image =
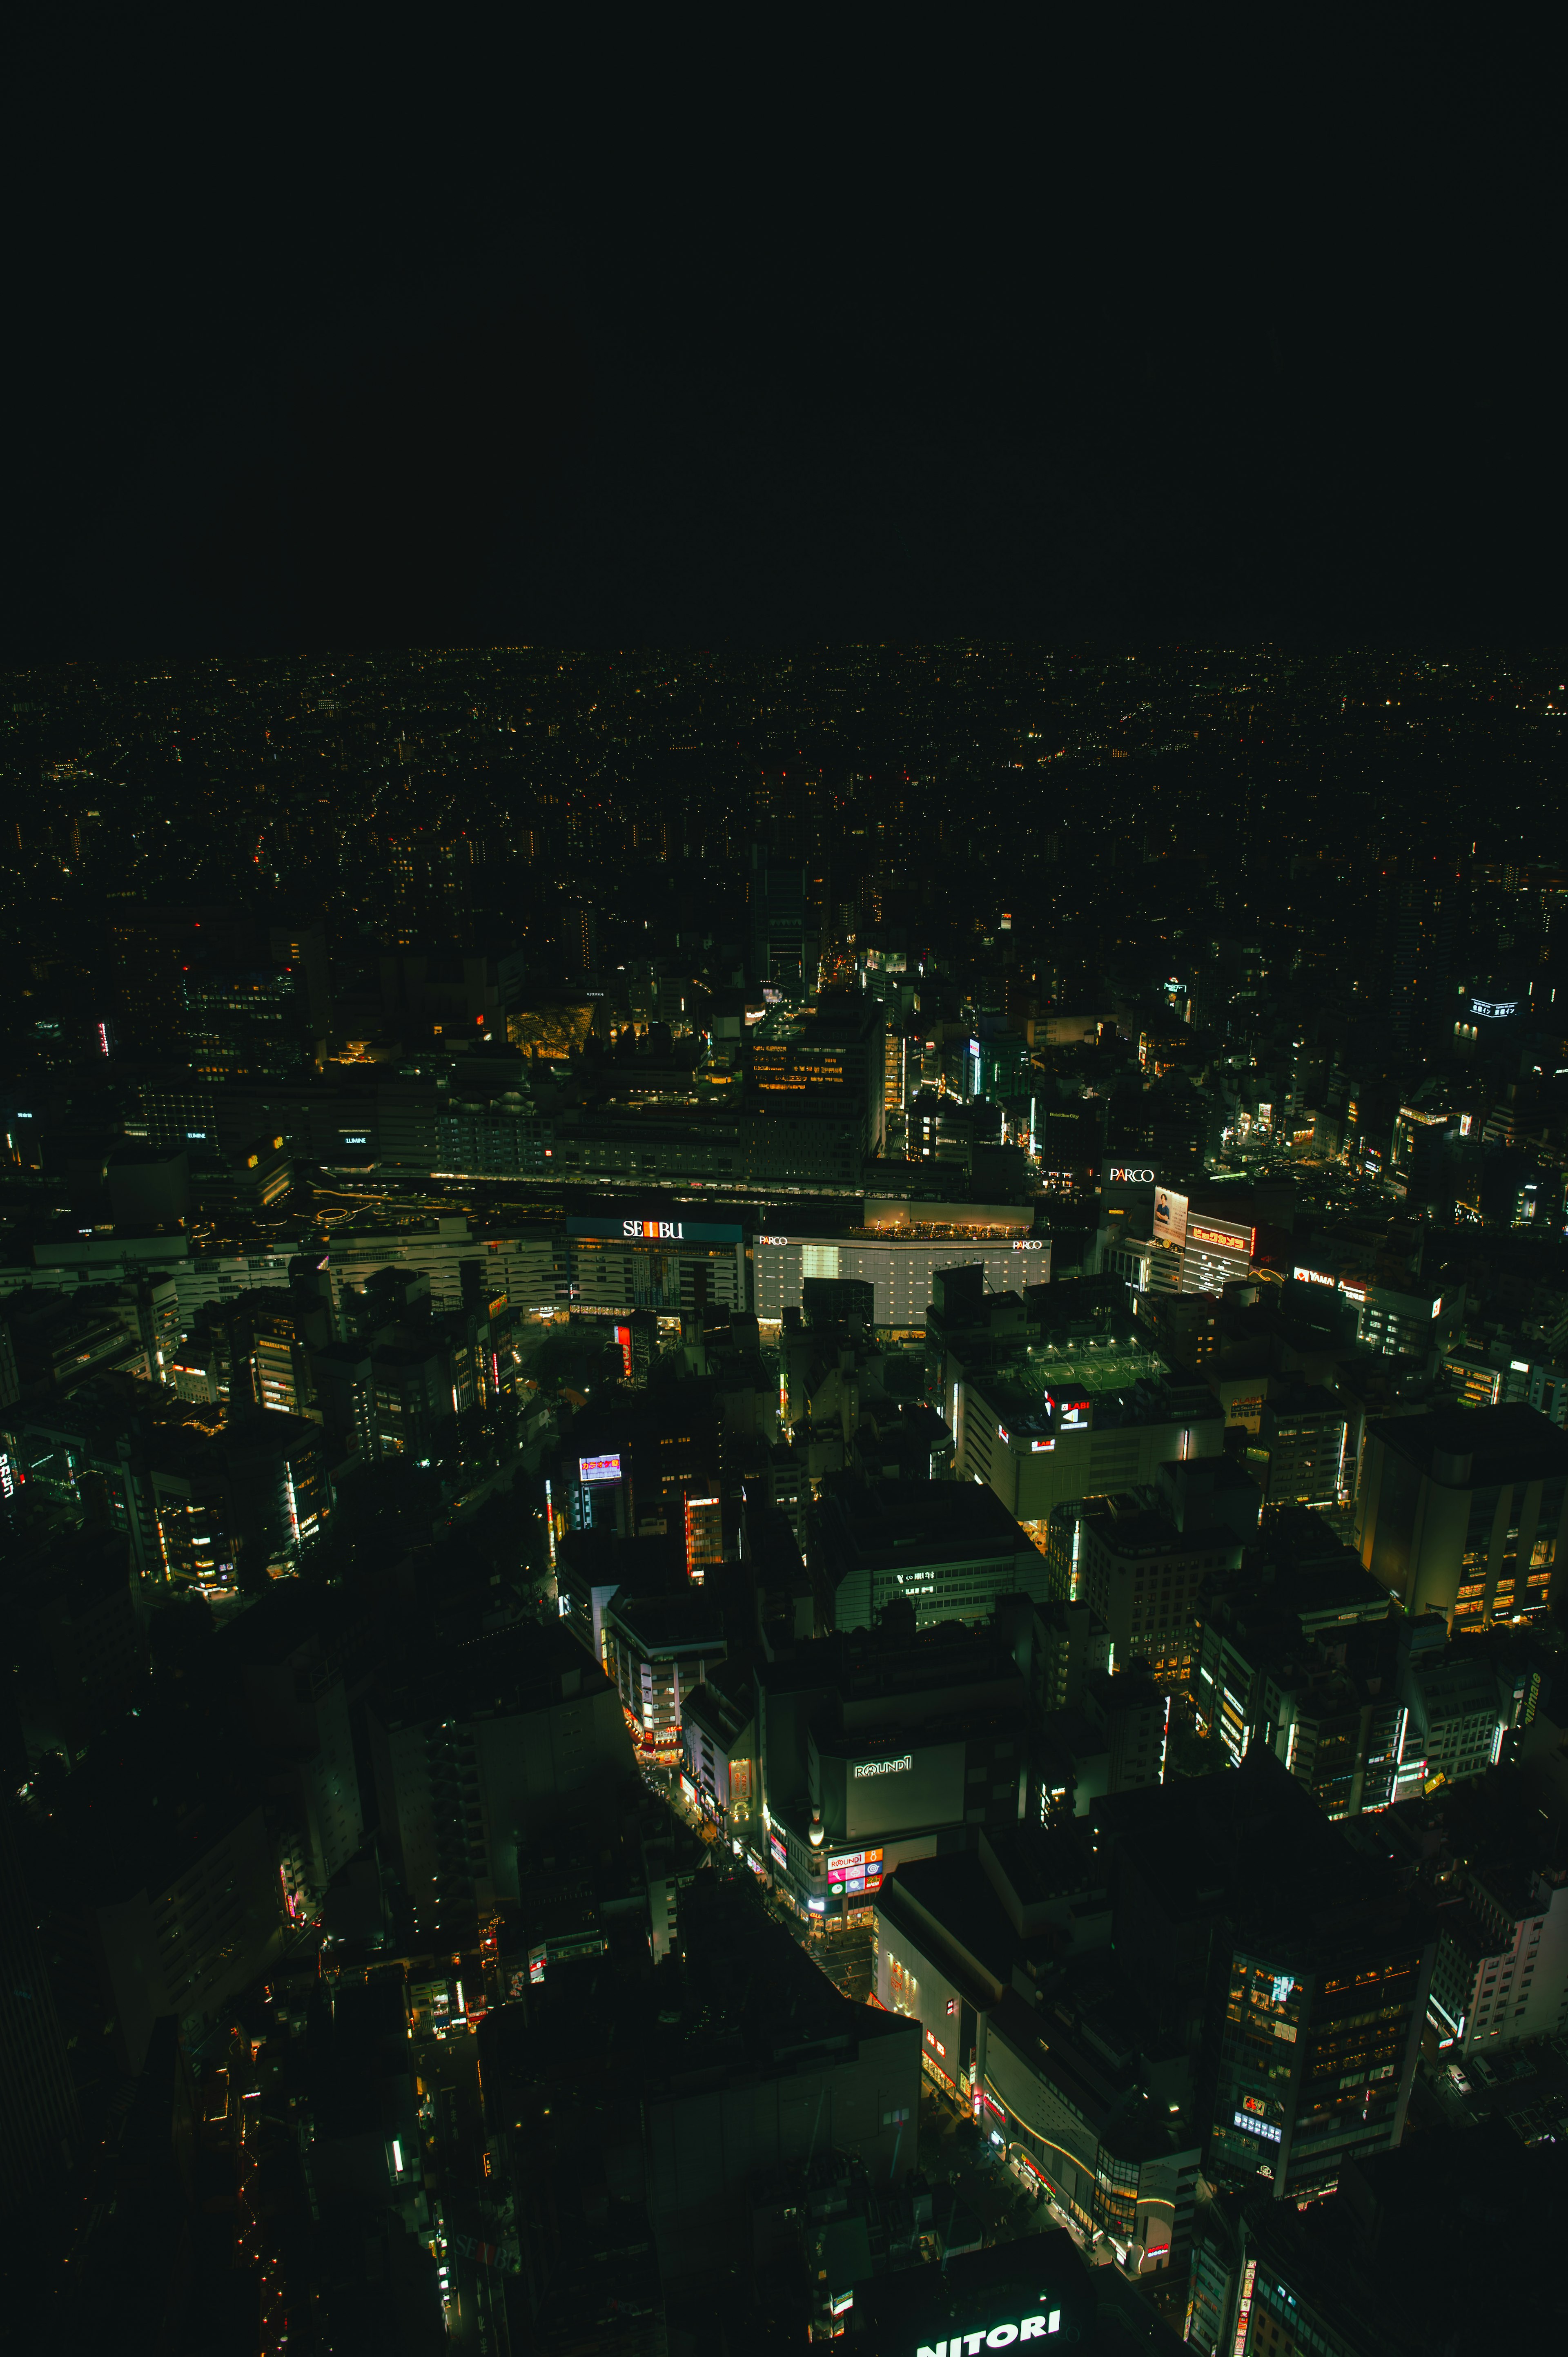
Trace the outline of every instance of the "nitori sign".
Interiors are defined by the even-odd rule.
[[[982,2349],[1000,2350],[1019,2342],[1044,2338],[1059,2332],[1061,2311],[1056,2308],[1047,2312],[1030,2315],[956,2335],[934,2344],[920,2344],[915,2357],[978,2357]]]

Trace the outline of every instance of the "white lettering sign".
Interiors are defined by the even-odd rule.
[[[906,1754],[898,1758],[855,1763],[853,1770],[854,1778],[859,1780],[912,1770],[912,1755]]]
[[[1061,2311],[1054,2309],[1047,2313],[1031,2315],[958,2334],[934,2344],[920,2344],[915,2357],[978,2357],[983,2349],[1000,2350],[1020,2342],[1057,2334],[1061,2327]]]
[[[1155,1173],[1153,1168],[1141,1168],[1120,1166],[1108,1166],[1106,1173],[1107,1184],[1154,1184]]]
[[[629,1239],[667,1240],[682,1240],[683,1232],[682,1222],[639,1220],[625,1220],[623,1223],[623,1236]]]

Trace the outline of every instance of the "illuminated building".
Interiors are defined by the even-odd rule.
[[[742,1227],[733,1222],[643,1216],[641,1212],[614,1220],[567,1219],[566,1230],[573,1301],[583,1308],[646,1309],[670,1315],[701,1307],[744,1308],[746,1305],[746,1253]]]
[[[462,1271],[465,1264],[478,1265],[487,1294],[527,1308],[553,1308],[558,1297],[565,1307],[564,1277],[558,1277],[559,1228],[557,1222],[473,1229],[467,1217],[460,1213],[420,1219],[404,1226],[379,1229],[357,1226],[336,1229],[328,1243],[328,1273],[335,1325],[342,1331],[345,1294],[382,1268],[406,1269],[427,1277],[433,1306],[439,1310],[461,1308],[466,1298]]]
[[[894,1612],[879,1625],[806,1641],[757,1668],[757,1743],[768,1867],[777,1886],[804,1920],[829,1932],[868,1917],[876,1889],[900,1858],[931,1857],[974,1824],[998,1827],[1016,1824],[1026,1785],[1026,1685],[1006,1631],[993,1624],[913,1631],[910,1615]]]
[[[1357,1851],[1272,1753],[1254,1745],[1240,1769],[1123,1794],[1096,1804],[1097,1849],[1115,1896],[1114,1937],[1118,1964],[1174,2021],[1201,2018],[1196,2116],[1209,2182],[1267,2190],[1276,2203],[1316,2198],[1332,2189],[1348,2159],[1397,2144],[1402,2135],[1425,2013],[1436,1931],[1423,1896],[1404,1889],[1386,1858]]]
[[[1155,1684],[1165,1690],[1186,1688],[1193,1681],[1199,1641],[1197,1603],[1209,1575],[1239,1569],[1244,1536],[1232,1519],[1223,1523],[1188,1506],[1180,1528],[1158,1489],[1152,1486],[1088,1501],[1080,1518],[1077,1596],[1107,1628],[1117,1664],[1143,1662]],[[1204,1468],[1212,1463],[1220,1478],[1233,1470],[1225,1459],[1199,1459]]]
[[[1248,1470],[1260,1484],[1268,1505],[1336,1506],[1347,1500],[1352,1469],[1347,1459],[1348,1420],[1342,1402],[1325,1385],[1273,1377],[1257,1412],[1255,1442],[1247,1448]]]
[[[950,1354],[945,1407],[957,1428],[955,1465],[961,1478],[976,1477],[1026,1526],[1042,1534],[1052,1509],[1078,1499],[1103,1496],[1149,1484],[1162,1463],[1220,1455],[1224,1440],[1224,1416],[1207,1386],[1171,1384],[1160,1361],[1144,1345],[1109,1336],[1061,1350],[1037,1348],[995,1369],[955,1370]]]
[[[812,1109],[842,1111],[860,1125],[860,1151],[865,1157],[879,1155],[885,1139],[886,1082],[882,1008],[876,1000],[843,995],[822,997],[806,1007],[773,1009],[752,1032],[748,1047],[750,1084],[766,1111],[798,1112]]]
[[[985,1285],[993,1292],[1008,1291],[1022,1282],[1045,1284],[1050,1277],[1050,1240],[1030,1236],[1031,1212],[1026,1209],[996,1214],[985,1222],[964,1227],[961,1206],[910,1206],[911,1211],[946,1211],[953,1224],[923,1234],[912,1228],[870,1227],[836,1234],[757,1233],[753,1246],[755,1304],[758,1318],[781,1319],[785,1309],[803,1307],[801,1286],[805,1278],[861,1279],[875,1288],[875,1326],[905,1331],[923,1328],[938,1272],[976,1265],[983,1270]]]
[[[1331,1541],[1323,1556],[1296,1565],[1278,1560],[1259,1572],[1240,1573],[1239,1556],[1201,1580],[1197,1602],[1197,1657],[1193,1685],[1200,1723],[1215,1734],[1230,1760],[1238,1765],[1255,1742],[1271,1746],[1282,1760],[1294,1766],[1293,1697],[1296,1682],[1307,1688],[1314,1665],[1326,1679],[1327,1656],[1319,1662],[1317,1647],[1342,1648],[1349,1633],[1389,1627],[1388,1594],[1369,1576],[1349,1549]],[[1395,1691],[1392,1663],[1384,1677],[1391,1700]]]
[[[876,1899],[878,2000],[919,2023],[926,2077],[971,2113],[1026,2190],[1046,2191],[1073,2221],[1086,2241],[1103,2234],[1130,2276],[1183,2264],[1189,2242],[1200,2152],[1182,2129],[1190,2093],[1188,2058],[1117,1982],[1107,1953],[1110,1906],[1095,1865],[1077,1845],[1059,1836],[1026,1840],[1014,1833],[984,1832],[961,1854],[902,1863],[884,1882]]]
[[[1545,1611],[1550,1601],[1568,1478],[1568,1438],[1533,1407],[1517,1404],[1484,1409],[1446,1409],[1412,1416],[1369,1419],[1356,1506],[1358,1542],[1363,1563],[1412,1614],[1440,1611],[1455,1630]]]
[[[734,1812],[737,1825],[746,1817],[758,1794],[755,1698],[750,1678],[742,1672],[732,1687],[724,1667],[714,1666],[703,1684],[683,1695],[682,1709],[684,1776],[695,1802],[722,1825],[727,1824]]]
[[[695,1587],[681,1591],[638,1598],[618,1592],[602,1613],[605,1661],[639,1753],[675,1760],[682,1750],[684,1700],[705,1683],[710,1668],[725,1662],[727,1652],[723,1610],[711,1593]]]

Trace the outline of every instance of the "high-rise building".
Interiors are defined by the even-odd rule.
[[[1568,1438],[1538,1410],[1520,1403],[1483,1409],[1455,1408],[1369,1421],[1356,1504],[1358,1544],[1363,1563],[1412,1614],[1441,1612],[1455,1630],[1545,1613],[1552,1598],[1568,1484]]]
[[[1238,1770],[1122,1794],[1096,1806],[1097,1841],[1112,1884],[1117,1960],[1178,2015],[1202,2020],[1197,2102],[1208,2179],[1222,2187],[1265,2184],[1276,2202],[1321,2198],[1351,2158],[1396,2145],[1402,2137],[1421,2040],[1437,1932],[1423,1897],[1404,1888],[1387,1860],[1358,1854],[1268,1749],[1257,1746]]]
[[[748,885],[751,920],[750,966],[754,979],[787,1000],[805,999],[816,984],[819,951],[808,893],[807,871],[803,866],[777,861],[761,844],[753,845]]]

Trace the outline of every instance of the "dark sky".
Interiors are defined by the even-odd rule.
[[[972,102],[1022,78],[1023,63],[995,52],[946,93],[938,70],[914,107],[862,73],[796,116],[752,76],[699,81],[682,110],[621,73],[611,103],[559,61],[359,57],[351,41],[320,56],[300,24],[285,59],[252,71],[242,38],[209,68],[57,43],[19,72],[11,135],[6,395],[6,659],[482,640],[719,643],[928,636],[1546,638],[1563,627],[1563,414],[1552,150],[1520,133],[1500,172],[1478,165],[1460,80],[1438,109],[1412,81],[1394,106],[1345,102],[1317,124],[1283,113],[1277,71],[1240,112],[1148,124],[1060,74],[994,119]]]

